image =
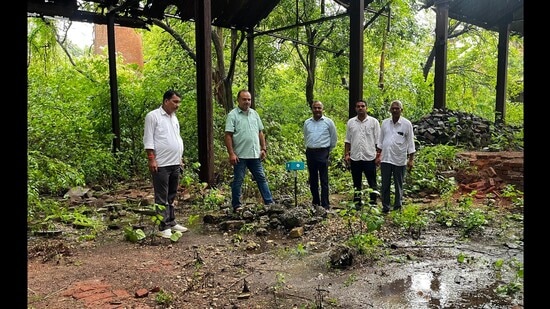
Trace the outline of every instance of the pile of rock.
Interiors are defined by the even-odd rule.
[[[501,124],[494,124],[493,122],[473,114],[445,109],[434,109],[431,113],[421,118],[420,120],[413,122],[416,139],[424,145],[437,145],[439,144],[459,146],[471,150],[491,150],[490,147],[501,147],[494,150],[518,150],[515,142],[514,144],[515,133],[518,129],[513,127]],[[492,145],[495,137],[498,137],[499,145]],[[513,149],[502,149],[502,146]]]

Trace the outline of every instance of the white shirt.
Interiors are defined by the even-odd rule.
[[[174,112],[172,115],[167,114],[162,107],[151,111],[145,116],[145,121],[143,141],[145,149],[153,149],[155,152],[156,160],[159,167],[174,165],[181,165],[184,147],[180,133],[180,128],[178,120]]]
[[[380,126],[379,121],[375,118],[367,115],[367,116],[363,121],[359,120],[357,116],[349,119],[346,125],[346,130],[345,143],[350,143],[350,159],[354,161],[371,161],[375,159],[376,155],[376,144],[378,140],[380,132]]]
[[[411,153],[415,153],[414,135],[412,123],[407,119],[401,116],[395,125],[391,117],[390,118],[384,119],[381,125],[381,129],[379,139],[377,145],[382,150],[381,157],[381,162],[388,163],[398,166],[405,166],[407,163],[407,155]]]

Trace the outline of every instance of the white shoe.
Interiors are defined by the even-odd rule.
[[[189,229],[181,225],[177,224],[176,225],[171,227],[171,230],[176,231],[183,232],[181,233],[186,232],[189,231],[187,230]]]
[[[156,236],[166,238],[171,238],[172,234],[172,233],[171,229],[166,229],[162,231],[158,231],[156,234]]]

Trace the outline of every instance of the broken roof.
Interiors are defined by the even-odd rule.
[[[169,7],[177,7],[174,16],[186,21],[195,21],[195,3],[202,0],[122,0],[27,0],[27,13],[42,16],[63,17],[73,21],[88,22],[98,24],[107,24],[107,13],[113,13],[115,18],[115,24],[126,27],[137,28],[147,28],[152,23],[151,18],[162,19]],[[510,29],[512,33],[523,35],[523,0],[421,0],[425,8],[433,7],[436,3],[449,4],[448,14],[450,18],[481,27],[488,30],[499,31],[500,25],[510,23]],[[260,21],[268,16],[281,0],[211,0],[211,13],[212,25],[239,30],[248,30],[258,25]],[[348,7],[351,0],[335,0],[339,4]],[[374,0],[365,0],[365,7],[369,4]]]
[[[523,4],[524,0],[421,0],[424,5],[423,8],[429,8],[438,4],[449,3],[448,14],[449,18],[481,27],[485,29],[498,32],[501,24],[510,23],[510,32],[523,35],[523,23],[524,19]],[[350,0],[334,0],[339,4],[349,8]],[[374,0],[365,0],[365,7],[373,1]],[[391,4],[391,0],[387,2]]]
[[[448,14],[449,18],[481,27],[485,29],[499,32],[500,25],[510,24],[510,30],[512,33],[519,34],[523,36],[524,32],[523,25],[524,19],[523,0],[423,0],[426,8],[433,6],[437,3],[449,3]]]
[[[148,28],[153,18],[160,19],[164,18],[166,10],[175,6],[176,13],[172,15],[185,21],[195,21],[195,2],[205,0],[149,0],[145,1],[135,0],[127,0],[123,1],[111,0],[27,0],[27,13],[32,15],[68,18],[73,21],[86,22],[97,24],[107,24],[109,14],[114,14],[115,24],[125,27],[138,28]],[[273,10],[280,0],[263,1],[255,0],[211,0],[211,13],[212,25],[239,30],[247,30],[253,28]]]

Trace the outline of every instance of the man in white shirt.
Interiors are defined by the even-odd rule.
[[[407,171],[413,167],[415,150],[413,126],[409,120],[401,116],[403,109],[402,103],[398,100],[393,100],[389,110],[392,116],[383,120],[376,150],[380,153],[380,157],[376,159],[377,164],[380,164],[381,178],[382,212],[387,214],[390,209],[390,188],[393,176],[395,196],[394,194],[393,210],[400,210],[402,206],[403,190],[403,183]]]
[[[371,206],[375,206],[377,197],[377,184],[376,165],[375,160],[378,155],[376,147],[380,131],[380,126],[379,122],[376,118],[367,115],[367,104],[363,99],[356,102],[355,108],[357,115],[349,119],[346,125],[346,133],[344,149],[346,165],[350,168],[354,189],[354,201],[357,210],[362,209],[362,176],[364,173],[371,191],[369,195]]]
[[[178,109],[181,103],[181,95],[175,91],[169,90],[164,93],[162,105],[158,108],[149,112],[145,118],[145,122],[143,139],[144,147],[147,153],[148,161],[148,166],[152,176],[155,199],[155,204],[165,207],[162,209],[157,209],[158,213],[163,217],[159,225],[158,237],[171,238],[173,231],[185,232],[189,229],[175,222],[174,201],[176,197],[183,166],[182,159],[184,147],[180,132],[179,122],[175,113]]]

